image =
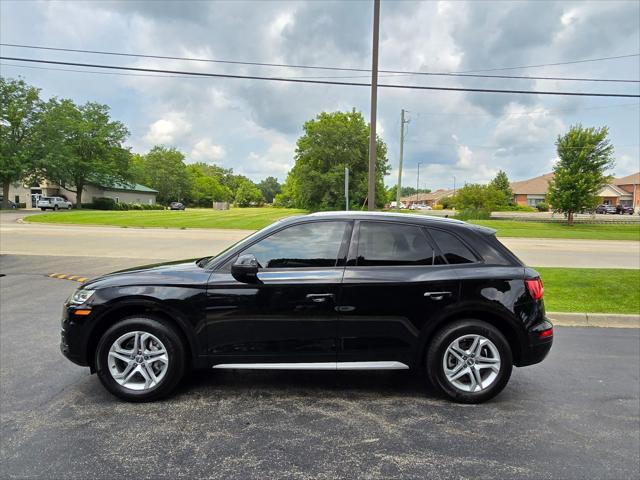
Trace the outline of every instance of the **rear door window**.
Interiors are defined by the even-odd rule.
[[[429,229],[430,234],[440,249],[444,257],[449,264],[457,264],[472,263],[477,261],[476,257],[464,243],[456,236],[443,230],[433,229]]]
[[[416,226],[402,224],[382,222],[361,222],[359,230],[357,260],[357,266],[389,266],[412,265],[433,265],[435,260],[435,252],[422,229]]]

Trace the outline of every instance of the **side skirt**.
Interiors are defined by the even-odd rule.
[[[409,369],[409,366],[403,363],[395,361],[371,361],[369,362],[325,362],[303,363],[247,363],[219,364],[212,367],[215,369],[244,369],[267,370],[332,370],[336,371],[351,370],[402,370]]]

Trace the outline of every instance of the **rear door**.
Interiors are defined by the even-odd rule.
[[[343,280],[338,327],[339,352],[338,362],[389,362],[385,368],[400,368],[411,363],[414,353],[419,344],[420,332],[429,320],[458,301],[460,283],[454,273],[437,252],[426,229],[418,225],[384,221],[359,221],[356,225]]]

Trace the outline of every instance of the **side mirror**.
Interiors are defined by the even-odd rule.
[[[238,281],[244,283],[259,283],[258,275],[259,264],[256,258],[253,254],[244,254],[239,256],[231,267],[231,275]]]

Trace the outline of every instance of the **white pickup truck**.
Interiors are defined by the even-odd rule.
[[[72,203],[60,197],[41,197],[37,202],[36,206],[44,211],[48,209],[56,210],[61,209],[68,209],[68,210],[72,208]]]

